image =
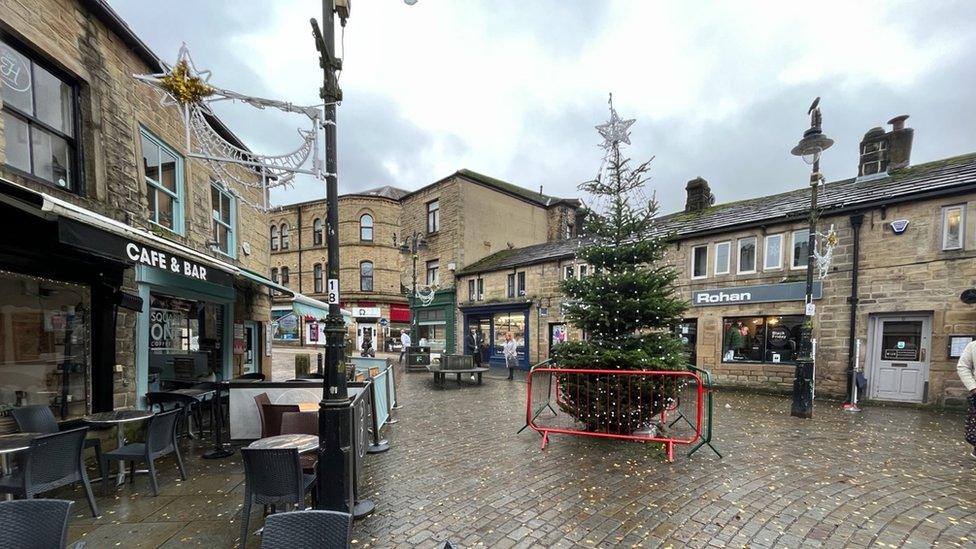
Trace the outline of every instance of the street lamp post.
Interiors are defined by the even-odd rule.
[[[791,415],[804,418],[811,418],[813,413],[814,362],[812,336],[815,308],[813,304],[813,274],[816,245],[816,228],[819,184],[823,178],[819,164],[821,153],[832,145],[833,141],[824,135],[821,128],[822,119],[819,104],[821,98],[817,97],[807,112],[811,117],[811,127],[805,131],[802,140],[790,151],[793,155],[802,157],[804,161],[812,165],[810,178],[811,200],[809,215],[808,253],[806,274],[805,309],[806,318],[801,329],[801,337],[795,371]]]
[[[341,61],[335,57],[335,35],[334,22],[336,10],[334,0],[323,0],[323,26],[320,30],[314,18],[311,20],[316,46],[320,54],[320,65],[324,71],[324,79],[320,94],[324,102],[325,168],[327,211],[327,260],[329,311],[325,321],[326,351],[325,377],[319,411],[319,442],[317,471],[317,508],[354,513],[353,466],[351,440],[353,411],[349,401],[345,373],[342,367],[346,330],[340,307],[339,276],[339,243],[338,232],[336,104],[343,98],[337,84],[336,71],[341,69]],[[348,12],[340,13],[343,24]]]
[[[399,247],[399,251],[403,254],[410,254],[412,259],[412,292],[410,296],[411,318],[411,341],[416,342],[418,337],[417,330],[417,321],[416,316],[413,311],[413,306],[417,293],[417,273],[418,251],[427,248],[427,243],[418,231],[414,231],[412,235],[407,236]]]

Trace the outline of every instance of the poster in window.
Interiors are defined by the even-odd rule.
[[[181,350],[181,329],[184,323],[184,312],[179,310],[156,308],[150,308],[150,351],[168,351]]]
[[[39,360],[43,354],[53,353],[54,347],[54,334],[44,332],[43,325],[43,316],[40,311],[13,313],[12,318],[12,327],[14,354],[14,361],[18,362]]]

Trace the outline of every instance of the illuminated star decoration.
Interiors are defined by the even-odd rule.
[[[601,147],[607,150],[620,143],[631,144],[630,139],[630,128],[636,121],[636,119],[621,120],[613,106],[612,101],[612,94],[610,94],[609,104],[611,116],[608,122],[604,124],[596,126],[597,130],[604,139],[604,141]]]
[[[214,93],[214,88],[208,84],[212,71],[208,70],[199,71],[195,66],[185,43],[180,48],[176,63],[165,72],[149,75],[135,76],[139,79],[163,91],[161,103],[165,106],[196,104],[200,104],[202,100]]]

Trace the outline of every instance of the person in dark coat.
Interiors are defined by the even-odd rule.
[[[464,344],[464,351],[466,355],[472,355],[474,367],[479,368],[482,366],[482,355],[481,351],[482,339],[479,331],[473,326],[471,326],[469,332],[465,337]],[[473,372],[471,375],[472,380],[475,376]]]

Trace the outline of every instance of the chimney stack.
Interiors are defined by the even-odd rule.
[[[914,130],[905,126],[905,121],[909,115],[900,115],[889,120],[892,129],[886,133],[881,127],[874,127],[865,134],[860,144],[860,156],[858,170],[858,177],[870,176],[876,174],[885,174],[891,171],[909,166]]]
[[[715,201],[715,197],[711,191],[707,181],[700,176],[689,181],[686,186],[687,197],[685,208],[685,212],[695,212],[703,210],[713,205]]]

